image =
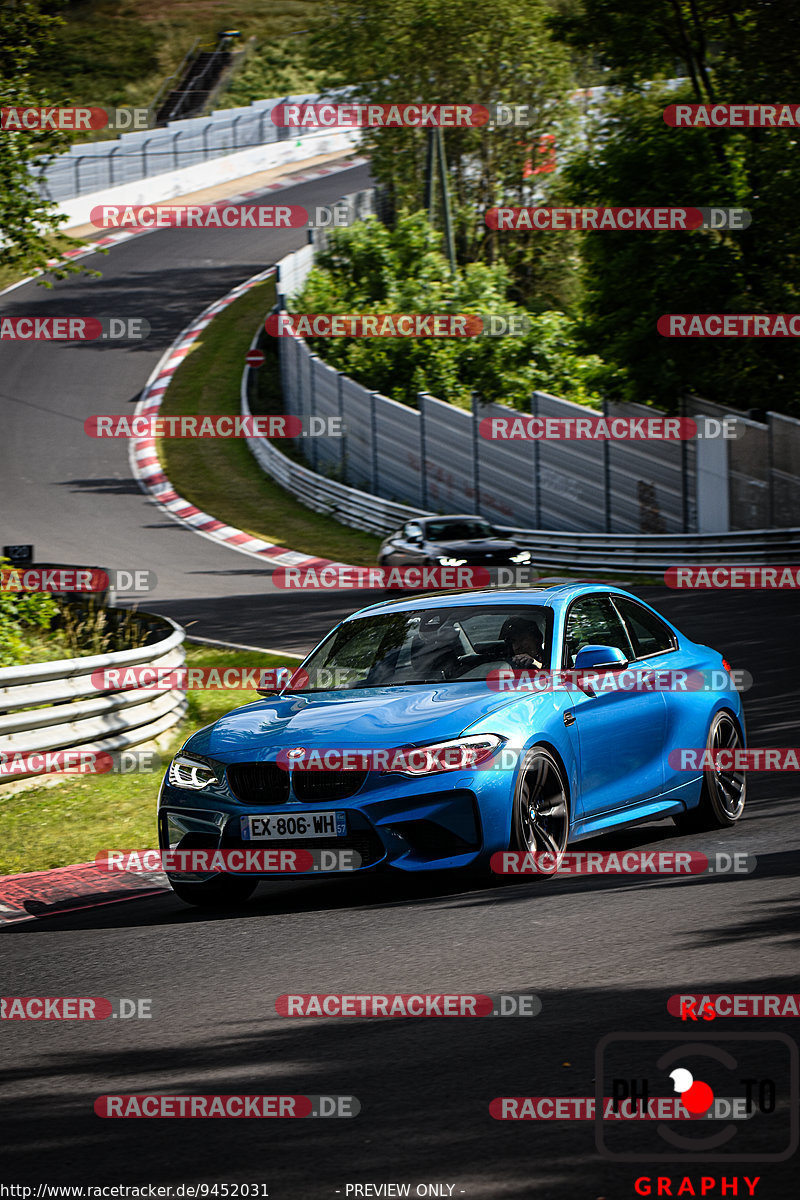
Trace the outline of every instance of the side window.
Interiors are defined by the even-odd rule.
[[[407,539],[412,540],[415,538],[420,539],[422,538],[422,529],[420,525],[416,523],[408,523],[404,528],[404,534]]]
[[[567,670],[573,667],[578,650],[585,645],[597,644],[618,647],[629,660],[636,655],[620,618],[607,596],[591,595],[577,600],[568,612],[565,635],[564,665]]]
[[[674,635],[665,623],[653,613],[633,601],[620,597],[615,597],[614,602],[627,626],[632,638],[637,657],[642,657],[672,650],[676,645]]]

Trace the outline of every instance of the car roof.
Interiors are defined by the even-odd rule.
[[[529,588],[500,590],[488,589],[440,592],[416,597],[381,601],[361,609],[347,617],[348,621],[366,614],[377,614],[383,611],[390,612],[449,607],[477,607],[490,602],[497,605],[528,603],[532,605],[552,607],[564,607],[577,597],[598,592],[614,594],[638,599],[623,589],[599,582],[595,583],[558,582],[548,583],[543,580],[540,585],[535,584]]]
[[[405,524],[415,523],[424,525],[428,525],[434,523],[462,521],[475,522],[486,525],[491,524],[487,519],[474,514],[456,513],[454,514],[446,514],[421,518],[413,518]]]

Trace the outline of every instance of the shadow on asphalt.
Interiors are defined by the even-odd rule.
[[[0,1083],[21,1085],[1,1106],[6,1178],[27,1181],[35,1161],[37,1178],[64,1184],[100,1180],[128,1183],[239,1180],[269,1184],[269,1194],[324,1197],[351,1180],[434,1180],[455,1183],[454,1196],[525,1198],[630,1196],[634,1177],[700,1171],[700,1164],[634,1163],[604,1159],[596,1153],[593,1121],[495,1121],[488,1111],[494,1097],[594,1096],[595,1052],[602,1032],[690,1033],[666,1011],[668,988],[593,989],[590,982],[565,993],[548,987],[532,961],[528,987],[543,1000],[541,1016],[531,1020],[385,1019],[282,1019],[265,1008],[263,1018],[239,1020],[235,1003],[203,1044],[195,1042],[192,1011],[135,1031],[135,1039],[122,1045],[123,1027],[88,1030],[77,1047],[51,1041],[19,1067],[4,1064]],[[311,1128],[302,1120],[102,1120],[92,1112],[96,1097],[107,1094],[238,1094],[357,1096],[362,1110],[355,1120],[317,1120]],[[795,1182],[793,1163],[739,1164],[735,1155],[767,1149],[786,1135],[786,1082],[779,1074],[777,1115],[740,1124],[727,1163],[714,1164],[720,1173],[766,1174],[772,1196],[790,1196]],[[722,1020],[725,1031],[745,1035],[735,1046],[736,1071],[705,1063],[704,1075],[719,1095],[741,1094],[740,1077],[762,1077],[764,1042],[747,1043],[748,1023]],[[650,1071],[665,1044],[628,1042],[617,1053],[626,1077],[649,1075],[652,1096],[671,1095],[670,1080]],[[615,1132],[617,1150],[665,1153],[654,1123],[638,1122]],[[795,980],[782,974],[752,981],[758,992],[791,993]],[[741,991],[740,979],[714,979],[714,992]],[[791,1032],[791,1022],[774,1020],[769,1030]],[[262,985],[263,972],[254,975],[254,987]]]
[[[722,886],[732,882],[756,885],[768,878],[797,877],[797,850],[788,850],[757,855],[757,870],[749,875],[584,875],[549,877],[498,876],[475,871],[442,872],[408,875],[380,871],[346,879],[320,879],[262,884],[250,902],[231,910],[206,911],[188,906],[170,893],[126,901],[75,913],[54,914],[6,929],[6,936],[39,931],[132,928],[247,920],[296,913],[437,905],[470,908],[485,906],[533,904],[542,897],[631,892]],[[678,834],[670,822],[659,822],[575,843],[570,849],[581,852],[674,851],[700,851],[711,858],[715,853],[754,853],[747,823],[710,834]],[[770,936],[800,937],[800,903],[778,914],[771,910],[745,924],[709,929],[703,936],[712,944]],[[752,835],[763,814],[753,812]],[[764,820],[787,814],[763,813]]]

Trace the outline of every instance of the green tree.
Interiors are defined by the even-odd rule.
[[[55,205],[41,195],[36,185],[34,173],[67,147],[72,139],[67,132],[48,130],[0,130],[0,265],[26,272],[44,268],[47,262],[57,256],[52,239],[68,218],[57,213]],[[66,103],[62,95],[53,96],[32,78],[36,64],[56,46],[56,29],[63,24],[62,18],[42,11],[42,6],[32,0],[6,0],[0,7],[0,107],[13,106],[29,107],[52,106]],[[58,277],[82,271],[80,266],[62,257],[50,271]],[[62,236],[62,249],[80,243]]]
[[[615,389],[626,398],[674,408],[682,391],[692,391],[732,406],[800,413],[797,385],[800,351],[795,339],[663,339],[656,332],[657,317],[666,312],[797,312],[800,301],[800,230],[794,216],[794,197],[800,189],[800,143],[796,129],[674,129],[663,124],[662,108],[677,101],[700,103],[776,103],[800,91],[800,63],[796,52],[800,15],[794,2],[744,3],[733,0],[655,0],[633,19],[610,0],[577,0],[563,5],[553,25],[573,45],[592,50],[619,90],[605,99],[601,118],[565,172],[563,196],[572,204],[674,204],[745,207],[753,214],[751,227],[739,233],[581,234],[587,347],[621,370],[627,386]],[[657,80],[681,74],[686,81],[682,91],[661,89]]]
[[[446,130],[444,136],[459,261],[496,261],[499,237],[482,222],[485,210],[500,203],[523,203],[529,188],[523,174],[533,144],[544,132],[561,132],[571,117],[565,99],[572,84],[568,52],[549,35],[546,24],[549,7],[543,0],[530,0],[522,6],[514,0],[494,0],[491,4],[468,6],[443,3],[438,0],[328,0],[311,41],[313,51],[333,82],[348,81],[357,101],[379,103],[452,103],[528,105],[528,124],[524,127],[504,126]],[[389,187],[397,208],[412,211],[423,207],[427,153],[427,131],[404,129],[366,129],[364,141],[376,178]]]

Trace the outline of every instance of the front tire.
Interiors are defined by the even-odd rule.
[[[240,907],[246,903],[258,885],[258,880],[222,875],[220,877],[201,882],[184,882],[168,877],[168,881],[175,895],[188,904],[205,909],[228,909]]]
[[[542,870],[542,874],[554,874],[563,857],[568,841],[570,825],[568,791],[562,767],[553,754],[542,746],[536,746],[527,752],[521,767],[514,793],[511,828],[511,848],[528,853],[549,853],[553,859],[552,870]]]
[[[683,832],[698,832],[731,827],[739,821],[744,810],[746,795],[746,777],[743,771],[721,770],[705,768],[699,806],[674,818],[676,826]],[[712,754],[721,750],[736,750],[743,747],[743,740],[737,723],[730,713],[724,711],[717,714],[712,722],[707,741],[707,751]]]

